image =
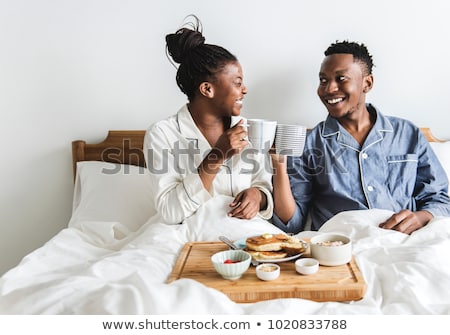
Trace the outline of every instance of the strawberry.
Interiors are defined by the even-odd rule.
[[[238,263],[241,261],[239,260],[234,261],[230,259],[226,259],[224,262],[224,264],[229,264]]]

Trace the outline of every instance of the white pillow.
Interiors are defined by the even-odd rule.
[[[73,211],[69,226],[73,226],[82,221],[87,221],[116,222],[125,227],[123,233],[135,231],[140,227],[155,213],[154,206],[154,197],[150,186],[149,171],[145,168],[132,165],[125,165],[95,161],[84,161],[77,163],[77,171],[74,192],[73,207]]]
[[[446,173],[448,178],[450,178],[450,141],[445,141],[447,142],[430,142],[430,144],[433,150],[437,156],[440,162]]]

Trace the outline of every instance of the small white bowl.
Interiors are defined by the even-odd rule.
[[[317,272],[319,268],[319,263],[316,259],[312,258],[300,258],[302,259],[298,259],[295,263],[295,267],[297,272],[303,275],[308,275],[313,274]]]
[[[256,276],[260,279],[265,281],[269,281],[274,280],[278,278],[280,274],[280,266],[276,264],[272,263],[265,263],[258,265],[256,268]]]
[[[311,257],[317,259],[320,265],[329,266],[337,266],[345,264],[351,261],[352,257],[352,244],[350,238],[344,235],[332,233],[324,233],[315,236],[310,239],[310,243]],[[337,243],[342,243],[339,245],[333,245]]]
[[[225,279],[232,280],[236,280],[240,278],[248,269],[251,261],[251,255],[243,250],[227,250],[216,253],[211,256],[211,261],[216,271]],[[227,263],[228,260],[232,261],[234,263]]]

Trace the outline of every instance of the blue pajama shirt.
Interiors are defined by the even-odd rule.
[[[367,105],[369,112],[376,115],[376,121],[362,146],[334,119],[329,116],[326,120],[320,123],[307,134],[304,152],[301,157],[288,157],[287,166],[292,191],[296,202],[296,212],[286,225],[274,214],[272,223],[286,232],[297,233],[304,229],[307,216],[311,215],[312,230],[317,230],[330,218],[341,211],[376,208],[390,210],[397,212],[403,209],[408,209],[412,211],[427,210],[434,216],[450,216],[450,200],[448,194],[448,179],[438,159],[421,130],[410,122],[401,118],[382,115],[372,104]]]

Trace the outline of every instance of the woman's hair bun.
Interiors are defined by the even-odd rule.
[[[204,36],[202,34],[198,29],[198,26],[193,28],[196,30],[193,30],[185,27],[178,30],[175,33],[166,35],[166,45],[168,53],[172,58],[174,62],[181,64],[191,50],[199,46],[204,44],[205,40]]]
[[[207,81],[214,80],[216,76],[228,63],[237,61],[236,57],[224,48],[216,45],[206,44],[202,32],[202,25],[199,19],[194,15],[187,16],[194,18],[194,21],[183,25],[174,33],[166,35],[166,54],[171,63],[177,70],[176,81],[181,91],[187,95],[189,101],[193,101],[197,94],[200,83]]]

